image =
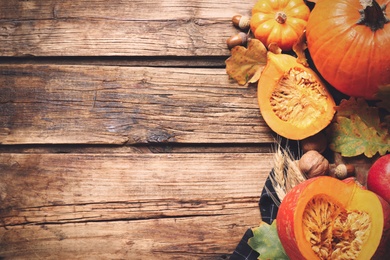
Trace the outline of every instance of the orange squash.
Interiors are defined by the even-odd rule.
[[[310,10],[303,0],[259,0],[252,9],[252,16],[250,22],[250,27],[255,37],[263,43],[267,48],[270,43],[276,43],[282,50],[286,51],[291,50],[293,46],[298,40],[305,28],[310,12]]]
[[[317,133],[330,124],[335,112],[335,103],[333,98],[320,79],[313,70],[300,64],[293,56],[285,54],[275,54],[268,51],[267,58],[267,64],[262,73],[258,83],[258,101],[261,113],[263,118],[270,128],[279,135],[292,140],[301,140]]]
[[[376,194],[370,191],[363,189],[351,178],[342,181],[328,176],[321,176],[304,181],[293,188],[282,201],[277,216],[277,228],[279,237],[284,248],[290,259],[311,259],[370,259],[374,254],[380,242],[384,223],[384,218],[381,203]]]
[[[306,32],[308,49],[315,66],[324,79],[341,92],[349,96],[360,97],[370,100],[380,98],[376,96],[379,88],[390,84],[390,5],[390,0],[376,0],[371,1],[353,0],[319,0],[316,4],[310,15],[307,25]],[[364,2],[373,2],[366,7],[361,4]]]

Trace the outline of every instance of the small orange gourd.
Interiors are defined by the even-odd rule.
[[[267,64],[262,73],[258,83],[258,101],[262,117],[270,128],[276,133],[286,138],[294,140],[301,140],[317,133],[324,129],[332,121],[335,111],[335,103],[333,98],[321,80],[313,70],[298,63],[296,58],[290,55],[284,54],[275,54],[268,51],[267,58]]]
[[[321,176],[304,181],[293,188],[282,201],[277,214],[277,227],[278,235],[287,254],[291,260],[302,259],[359,259],[363,260],[370,259],[374,254],[380,243],[384,224],[384,217],[381,203],[376,194],[362,188],[351,177],[343,181],[327,176]]]
[[[305,28],[310,12],[310,10],[303,0],[259,0],[252,9],[252,15],[250,23],[250,27],[255,37],[268,47],[272,43],[276,43],[282,50],[286,51],[291,50],[293,46],[298,40]]]

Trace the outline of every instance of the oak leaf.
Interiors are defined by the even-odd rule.
[[[351,98],[348,100],[343,100],[337,108],[336,106],[336,114],[334,120],[327,130],[330,141],[330,145],[329,146],[333,151],[338,152],[345,157],[351,157],[363,154],[369,158],[373,157],[376,153],[383,155],[390,151],[390,135],[387,127],[380,121],[379,112],[377,107],[370,107],[364,99],[359,99]]]
[[[380,123],[379,112],[377,107],[368,106],[367,102],[361,98],[354,98],[352,97],[347,100],[343,99],[340,103],[340,105],[336,107],[337,115],[339,117],[349,117],[355,114],[360,116],[366,125],[374,126],[378,132],[382,130]]]
[[[231,56],[225,61],[226,67],[226,71],[229,76],[237,81],[239,85],[244,85],[249,82],[250,83],[254,83],[259,80],[261,73],[266,65],[267,59],[267,50],[263,43],[256,39],[251,39],[248,44],[248,47],[246,48],[242,46],[235,46],[231,51]]]

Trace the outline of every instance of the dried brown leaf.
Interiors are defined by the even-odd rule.
[[[307,67],[309,66],[306,56],[305,51],[307,49],[306,38],[306,31],[304,31],[297,41],[298,42],[294,44],[293,49],[293,50],[297,56],[297,62]]]
[[[379,101],[377,104],[377,106],[385,109],[390,112],[390,84],[385,85],[381,86],[380,86],[377,94],[376,95]]]
[[[253,83],[257,81],[260,77],[261,73],[265,66],[267,61],[267,49],[259,40],[255,39],[251,39],[248,44],[248,47],[238,46],[232,48],[231,52],[231,56],[225,61],[226,67],[226,71],[229,76],[237,81],[239,85],[244,85],[249,82]]]
[[[269,51],[275,54],[280,54],[282,53],[282,49],[280,48],[276,42],[273,42],[269,44],[268,47],[268,51]]]

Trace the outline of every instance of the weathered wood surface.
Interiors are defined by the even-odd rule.
[[[0,101],[0,143],[7,144],[57,143],[84,144],[92,143],[109,144],[161,143],[167,142],[180,143],[268,143],[273,141],[271,131],[261,118],[256,96],[256,86],[241,86],[229,80],[225,69],[191,68],[159,68],[104,66],[52,65],[4,65],[0,66],[0,82],[2,94]]]
[[[256,0],[243,1],[235,0],[210,1],[206,0],[153,0],[147,1],[135,0],[116,0],[104,1],[100,0],[60,1],[56,0],[38,1],[11,1],[1,0],[0,5],[0,52],[2,56],[171,56],[210,56],[229,55],[226,46],[226,39],[236,32],[230,22],[232,16],[238,13],[248,15]]]
[[[189,218],[160,218],[145,220],[135,220],[131,221],[125,220],[110,222],[105,221],[92,223],[81,223],[57,225],[32,225],[14,227],[11,231],[5,231],[1,238],[7,241],[1,252],[4,259],[156,259],[228,259],[231,252],[227,251],[228,248],[234,248],[234,243],[238,243],[249,221],[256,222],[253,216],[259,213],[255,210],[245,209],[242,212],[230,215],[196,216]],[[244,218],[246,222],[242,223],[236,220]],[[228,222],[233,224],[225,226]]]
[[[115,0],[108,1],[96,0],[28,0],[14,1],[0,0],[0,259],[170,259],[227,259],[247,229],[258,224],[260,217],[258,201],[265,180],[272,166],[272,133],[261,118],[257,103],[255,85],[241,86],[230,80],[225,71],[224,62],[229,54],[225,40],[238,31],[231,23],[231,17],[236,14],[248,15],[255,1],[166,0],[133,1]]]
[[[0,158],[0,201],[1,208],[0,257],[43,258],[51,258],[64,259],[73,255],[80,259],[91,258],[126,258],[139,255],[143,259],[149,259],[157,254],[164,259],[183,257],[222,257],[231,253],[250,223],[255,226],[260,220],[260,214],[257,205],[264,178],[268,175],[272,162],[272,154],[241,153],[205,154],[65,154],[3,154]]]

